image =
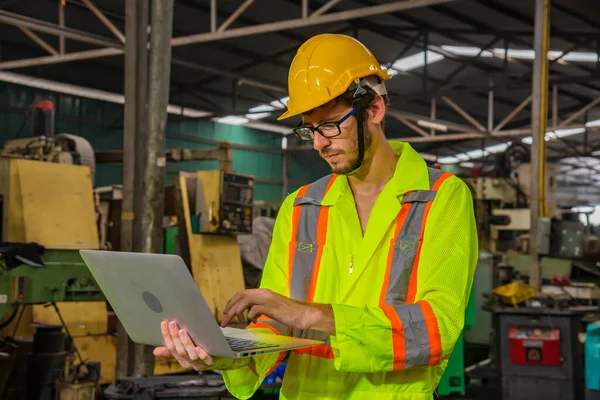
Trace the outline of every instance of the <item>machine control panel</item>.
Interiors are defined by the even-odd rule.
[[[220,230],[223,233],[252,233],[252,224],[254,197],[254,181],[253,177],[224,172],[223,177],[220,212],[220,218],[221,223]]]

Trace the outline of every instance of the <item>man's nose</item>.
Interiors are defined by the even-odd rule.
[[[313,145],[314,149],[319,151],[324,147],[328,146],[331,142],[331,140],[323,136],[320,132],[316,131],[314,134]]]

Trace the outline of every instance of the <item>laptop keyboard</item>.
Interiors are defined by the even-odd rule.
[[[279,345],[274,344],[251,340],[246,339],[242,339],[230,337],[226,337],[229,344],[233,351],[240,351],[260,349],[268,348],[272,347],[276,347]]]

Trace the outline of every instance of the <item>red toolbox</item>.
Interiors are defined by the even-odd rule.
[[[557,328],[540,328],[514,326],[509,326],[509,339],[510,363],[515,364],[542,366],[559,366],[562,362],[560,343],[560,330]]]

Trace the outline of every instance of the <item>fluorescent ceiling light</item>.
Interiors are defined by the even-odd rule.
[[[587,130],[584,128],[573,128],[569,129],[562,129],[554,131],[555,135],[560,138],[584,133]]]
[[[269,116],[272,114],[269,112],[264,112],[260,113],[250,113],[245,115],[246,118],[252,120],[256,120],[264,118]]]
[[[591,206],[580,206],[576,207],[572,207],[571,211],[575,213],[591,213],[595,211],[595,207]]]
[[[459,153],[461,154],[456,154],[456,157],[461,160],[464,161],[466,161],[470,159],[469,156],[463,153]]]
[[[456,55],[469,56],[477,56],[481,52],[481,48],[465,46],[447,46],[445,45],[441,48]],[[483,57],[492,57],[493,55],[491,51],[484,50],[480,56]]]
[[[269,104],[276,108],[281,109],[283,109],[287,107],[286,104],[289,99],[289,97],[286,97],[270,102],[271,103]]]
[[[288,149],[287,148],[288,143],[287,139],[287,138],[288,137],[284,136],[282,138],[281,146],[282,150]]]
[[[275,110],[275,107],[269,105],[263,104],[249,109],[249,112],[252,113],[266,112],[270,112]]]
[[[475,158],[479,158],[483,156],[485,156],[489,154],[487,151],[483,151],[480,149],[476,149],[478,150],[475,150],[467,152],[466,153],[471,159]]]
[[[475,166],[476,165],[472,162],[464,162],[460,163],[460,166],[467,168],[474,168]]]
[[[449,128],[445,125],[428,121],[422,120],[418,120],[416,124],[422,127],[434,129],[440,131],[446,132]]]
[[[600,126],[600,119],[596,120],[590,121],[585,124],[587,128],[588,127],[593,127]]]
[[[449,156],[451,157],[442,157],[438,159],[438,162],[444,164],[458,163],[460,161],[458,158]]]
[[[568,61],[593,62],[597,62],[598,60],[598,54],[594,52],[570,52],[565,55],[562,59]]]
[[[398,71],[392,68],[389,68],[383,65],[381,65],[381,68],[387,72],[390,76],[394,76],[398,74]]]
[[[217,118],[213,119],[217,122],[225,124],[234,125],[242,125],[250,121],[246,118],[238,116],[231,115],[225,117]]]
[[[392,68],[402,71],[406,71],[425,66],[425,52],[421,52],[398,60],[397,60],[392,64]],[[427,50],[427,63],[430,64],[440,61],[445,57],[443,55]]]
[[[526,137],[522,139],[522,142],[528,144],[532,144],[533,142],[533,137],[529,136],[530,137]]]
[[[485,149],[487,152],[492,153],[502,152],[506,150],[510,144],[511,143],[501,143],[499,144],[487,147]]]

